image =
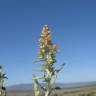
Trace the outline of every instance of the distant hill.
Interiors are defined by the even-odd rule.
[[[20,84],[9,86],[7,88],[8,91],[22,91],[33,90],[34,85],[30,83],[28,84]]]
[[[65,84],[61,83],[58,83],[54,86],[58,87],[63,88],[70,88],[77,87],[90,86],[96,86],[96,82],[84,82],[82,83],[69,83]],[[8,91],[22,91],[33,90],[34,85],[29,83],[30,84],[20,84],[9,86],[7,88]]]

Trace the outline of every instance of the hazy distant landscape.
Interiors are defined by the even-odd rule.
[[[59,87],[62,89],[58,89],[57,91],[57,89],[53,91],[53,95],[51,96],[55,96],[57,93],[57,96],[96,96],[96,82],[89,82],[85,83],[77,83],[63,84],[57,84],[55,85]],[[33,88],[33,84],[17,84],[19,85],[15,85],[8,87],[7,88],[7,96],[34,96]]]

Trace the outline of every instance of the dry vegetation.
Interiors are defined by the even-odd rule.
[[[92,96],[96,96],[96,86],[88,86],[90,87],[86,86],[88,87],[83,87],[71,88],[67,88],[56,90],[54,91],[52,96]],[[29,91],[11,91],[7,92],[7,96],[35,96],[31,94],[33,94],[31,90]],[[56,94],[57,94],[58,95],[56,95]]]

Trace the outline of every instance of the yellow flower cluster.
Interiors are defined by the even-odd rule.
[[[40,58],[46,60],[48,64],[51,64],[55,63],[56,59],[55,61],[55,56],[57,47],[55,43],[54,45],[51,40],[51,35],[49,29],[47,25],[46,24],[43,28],[42,33],[39,40],[40,46],[39,54]]]
[[[47,25],[46,24],[43,28],[42,33],[39,40],[41,46],[39,47],[45,47],[49,45],[47,44],[51,41],[51,37],[49,29]]]

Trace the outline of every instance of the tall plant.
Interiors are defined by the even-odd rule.
[[[40,77],[34,75],[33,77],[34,83],[34,90],[35,96],[40,96],[40,87],[43,89],[44,95],[45,96],[50,96],[50,95],[52,92],[54,88],[53,89],[53,85],[55,81],[55,77],[56,77],[58,72],[63,68],[64,64],[63,63],[59,69],[56,69],[54,66],[54,65],[56,62],[56,61],[57,45],[53,43],[51,39],[51,35],[49,29],[47,25],[46,24],[43,28],[39,41],[40,48],[39,49],[39,61],[42,61],[41,67],[40,71],[44,74]],[[40,86],[39,79],[41,79],[43,83],[43,84],[44,85]]]
[[[4,75],[7,75],[3,73],[3,69],[1,65],[0,66],[0,96],[6,96],[6,88],[4,86],[4,79],[6,79],[8,78]]]

